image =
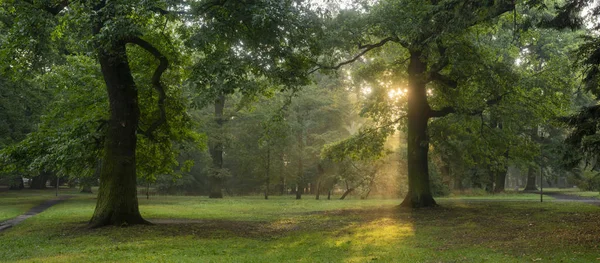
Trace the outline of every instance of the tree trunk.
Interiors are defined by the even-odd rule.
[[[505,184],[507,173],[507,169],[503,169],[503,170],[496,172],[495,183],[495,187],[494,192],[498,193],[506,191],[505,190]]]
[[[429,143],[427,130],[430,108],[427,101],[425,73],[426,69],[426,65],[421,59],[421,52],[412,50],[408,70],[409,76],[408,108],[407,110],[408,120],[407,148],[408,180],[408,192],[401,206],[414,208],[421,207],[429,207],[437,205],[431,193],[428,169],[428,153]]]
[[[298,116],[298,120],[297,121],[300,127],[296,137],[298,144],[299,151],[298,156],[298,169],[297,174],[298,188],[296,192],[296,199],[298,200],[300,199],[304,189],[304,168],[303,164],[304,144],[304,130],[303,132],[304,125],[303,120],[301,116]]]
[[[528,170],[527,180],[525,189],[523,190],[526,191],[538,191],[537,187],[536,186],[536,169],[533,167],[529,167]]]
[[[147,182],[146,193],[147,200],[149,200],[149,197],[150,193],[149,195],[150,182]]]
[[[20,190],[24,189],[24,185],[23,178],[22,176],[14,176],[14,177],[10,179],[9,188],[9,190]]]
[[[223,143],[221,138],[215,140],[213,135],[213,141],[210,146],[210,152],[213,163],[213,168],[215,172],[209,181],[210,185],[210,189],[209,198],[223,198],[222,189],[223,180],[222,174],[220,174],[223,167]],[[218,128],[218,132],[221,133],[222,127],[225,121],[223,117],[223,112],[225,104],[225,95],[221,93],[215,101],[215,119]]]
[[[149,224],[142,217],[139,211],[137,195],[136,152],[137,132],[140,113],[139,111],[137,90],[128,64],[125,43],[119,42],[110,47],[110,50],[98,52],[98,57],[108,94],[110,109],[110,118],[108,122],[105,140],[103,160],[100,175],[100,185],[95,212],[89,223],[93,227],[99,227],[107,225],[115,225],[119,226],[137,224]]]
[[[317,166],[317,180],[315,198],[317,200],[319,200],[320,196],[320,191],[322,187],[321,182],[322,179],[324,175],[324,169],[321,163],[320,162]]]
[[[493,193],[494,191],[494,185],[496,172],[494,171],[488,171],[489,178],[487,178],[487,180],[485,183],[485,191],[488,193]]]
[[[299,183],[298,185],[297,183],[296,195],[296,199],[299,200],[301,199],[303,186]]]
[[[222,187],[222,181],[220,178],[212,177],[208,179],[210,180],[209,181],[210,189],[209,196],[207,197],[212,198],[223,198]]]
[[[451,167],[449,162],[446,157],[442,154],[441,158],[442,164],[440,170],[440,172],[442,176],[442,182],[449,188],[447,189],[452,189],[453,185],[453,179],[451,175]]]
[[[346,190],[342,195],[340,198],[340,200],[344,200],[346,196],[352,192],[353,190],[354,192],[354,188],[350,188],[348,182],[346,181],[345,180]]]
[[[96,163],[96,168],[94,173],[92,176],[88,177],[81,178],[79,181],[80,183],[81,193],[93,193],[92,191],[92,187],[97,181],[100,176],[101,170],[102,162],[103,161],[99,160]]]
[[[45,171],[41,171],[38,176],[32,178],[30,182],[30,189],[46,189],[46,185],[48,180],[52,173]]]
[[[353,190],[354,192],[354,188],[350,188],[346,190],[340,198],[340,200],[344,200],[348,194],[350,194]]]
[[[266,201],[268,199],[270,184],[270,145],[268,145],[267,152],[266,172],[265,183],[265,188],[264,197]]]
[[[330,188],[328,191],[328,193],[327,200],[331,200],[331,192],[332,192]]]
[[[92,190],[92,186],[88,184],[89,185],[82,185],[81,188],[80,193],[87,193],[91,194],[93,193]]]

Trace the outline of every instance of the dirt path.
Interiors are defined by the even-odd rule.
[[[0,223],[0,232],[12,227],[20,223],[26,219],[36,215],[57,204],[74,196],[61,196],[56,199],[46,201],[43,203],[30,209],[30,210],[23,214],[16,217]]]

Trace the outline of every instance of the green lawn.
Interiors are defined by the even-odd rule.
[[[26,212],[30,209],[44,202],[55,197],[55,193],[52,189],[42,190],[36,190],[25,189],[17,191],[10,191],[6,190],[0,191],[0,222],[17,216]],[[61,189],[60,194],[67,194],[71,195],[78,194],[77,189]]]
[[[140,209],[145,217],[157,224],[149,226],[113,227],[89,230],[85,225],[93,211],[95,201],[93,195],[80,195],[53,207],[0,234],[0,262],[23,262],[533,262],[597,262],[600,237],[600,208],[591,205],[569,202],[536,202],[525,200],[531,197],[512,194],[503,199],[497,196],[486,200],[475,200],[471,198],[439,198],[440,207],[410,211],[397,209],[400,200],[295,200],[291,197],[274,197],[268,201],[257,197],[227,198],[215,201],[204,197],[184,197],[162,196],[140,199]],[[1,211],[6,196],[2,193],[0,197]]]

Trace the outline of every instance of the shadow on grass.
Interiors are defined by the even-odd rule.
[[[459,201],[444,201],[440,207],[414,210],[404,210],[394,207],[370,209],[345,209],[289,214],[270,220],[258,221],[214,219],[186,219],[150,218],[155,224],[150,226],[110,227],[88,230],[86,221],[89,211],[81,212],[78,216],[67,215],[78,212],[84,206],[89,210],[89,200],[71,200],[68,207],[63,208],[65,215],[49,215],[20,226],[8,235],[0,234],[0,241],[5,244],[34,243],[47,249],[40,252],[21,250],[15,245],[10,245],[9,252],[0,252],[0,260],[11,259],[10,255],[22,259],[61,259],[50,248],[59,245],[63,253],[84,253],[85,261],[109,261],[130,260],[160,253],[157,257],[171,261],[193,261],[199,257],[204,261],[216,260],[226,262],[251,261],[275,262],[292,261],[322,261],[329,262],[352,261],[362,262],[377,259],[387,262],[409,259],[413,262],[426,261],[477,261],[490,260],[529,261],[543,253],[557,255],[563,251],[594,251],[600,240],[600,230],[597,212],[558,204],[533,205],[529,203],[503,202],[472,203]],[[172,251],[178,251],[176,256]]]

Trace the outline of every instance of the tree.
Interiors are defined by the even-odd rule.
[[[109,114],[105,126],[102,168],[100,174],[101,183],[95,212],[90,222],[90,226],[143,224],[147,223],[139,213],[136,188],[138,140],[154,140],[161,129],[165,129],[167,120],[166,104],[168,91],[163,82],[163,76],[172,63],[177,61],[177,46],[172,45],[174,32],[159,32],[171,19],[187,17],[181,26],[202,24],[211,36],[203,40],[209,45],[221,35],[246,34],[250,46],[263,49],[265,43],[281,43],[290,30],[276,30],[280,26],[297,22],[292,19],[302,7],[291,1],[276,3],[269,1],[257,1],[248,6],[243,3],[227,1],[201,1],[200,2],[157,1],[98,1],[90,2],[68,1],[45,2],[31,1],[6,1],[2,3],[2,14],[8,14],[2,22],[16,33],[9,35],[16,43],[25,32],[31,38],[39,38],[33,43],[42,43],[41,46],[26,47],[28,54],[33,54],[31,61],[42,55],[46,57],[74,52],[90,52],[98,61],[108,96]],[[139,122],[144,113],[140,111],[139,80],[134,79],[129,48],[136,46],[154,58],[150,84],[157,94],[151,97],[155,107],[146,122]],[[284,67],[308,68],[302,66],[302,61],[296,60],[274,67],[266,67],[274,70],[283,77],[298,82],[304,81],[302,75],[287,75],[286,71],[276,71]],[[291,53],[282,53],[277,56],[270,56],[266,50],[262,58],[274,61]],[[14,22],[17,18],[27,22],[23,30],[19,30]],[[68,43],[64,48],[57,48],[57,42]],[[160,150],[159,146],[151,146],[147,151]],[[137,137],[138,133],[146,137]],[[35,26],[43,27],[43,31]]]
[[[382,1],[373,7],[367,21],[369,22],[364,35],[354,36],[354,41],[359,43],[358,47],[362,50],[357,56],[334,67],[326,66],[321,67],[336,69],[343,65],[353,62],[371,50],[393,43],[400,45],[405,49],[408,56],[405,72],[408,79],[407,108],[408,179],[409,188],[408,193],[401,205],[411,207],[424,207],[437,205],[432,196],[429,179],[428,160],[429,139],[427,133],[429,119],[443,117],[456,112],[469,111],[455,104],[445,105],[437,109],[431,108],[427,93],[428,87],[434,84],[440,86],[441,90],[458,92],[468,90],[469,84],[455,72],[462,69],[453,65],[460,61],[465,51],[474,52],[468,42],[454,40],[478,24],[486,23],[514,9],[515,5],[514,1],[481,2],[477,1],[431,1],[427,3],[408,1]],[[363,44],[368,38],[379,37],[379,41],[369,44]],[[494,104],[502,97],[492,97],[484,104]],[[474,63],[482,66],[489,62],[478,59]],[[466,77],[470,74],[461,74]]]
[[[286,90],[295,90],[309,83],[308,70],[312,64],[310,59],[319,54],[318,36],[322,34],[318,15],[307,5],[301,2],[287,0],[278,4],[271,1],[258,1],[252,4],[235,2],[225,2],[214,6],[212,10],[201,15],[200,23],[192,24],[189,29],[190,38],[186,43],[194,52],[197,57],[194,62],[193,70],[194,74],[190,81],[201,97],[201,107],[209,102],[215,106],[216,134],[209,134],[210,142],[210,153],[213,160],[213,175],[210,179],[211,189],[210,197],[222,198],[221,187],[228,172],[223,169],[223,159],[224,141],[220,139],[220,131],[226,120],[223,116],[223,111],[228,95],[238,92],[242,94],[248,102],[262,96],[269,95],[273,89]]]

